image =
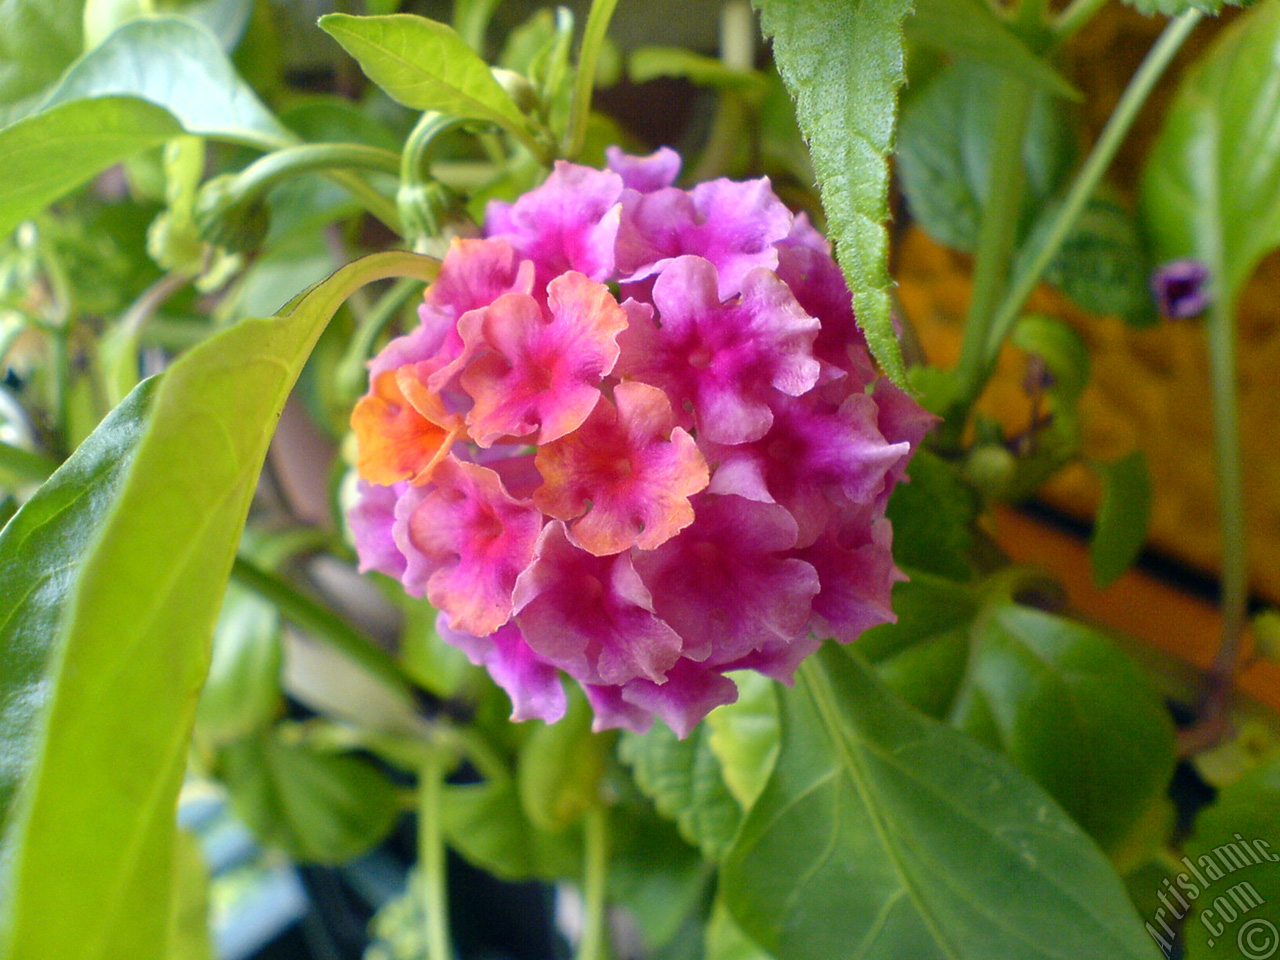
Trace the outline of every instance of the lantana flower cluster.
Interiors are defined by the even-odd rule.
[[[513,719],[559,720],[567,708],[561,672],[578,681],[595,710],[596,728],[646,729],[656,714],[683,736],[714,707],[737,698],[730,672],[750,668],[789,683],[798,664],[827,637],[850,642],[867,628],[893,619],[888,596],[896,579],[885,503],[933,419],[903,392],[876,374],[852,312],[850,295],[825,239],[778,200],[767,180],[705,182],[688,191],[674,187],[680,157],[668,148],[641,159],[612,150],[605,171],[561,162],[543,185],[515,201],[488,206],[484,239],[455,239],[419,310],[421,325],[391,343],[370,363],[370,389],[353,412],[361,497],[349,516],[362,568],[382,571],[438,608],[440,634],[486,668],[513,700]]]

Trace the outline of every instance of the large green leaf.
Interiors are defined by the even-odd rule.
[[[158,145],[182,132],[181,126],[166,110],[137,99],[126,97],[115,97],[68,103],[24,119],[0,132],[0,165],[6,172],[0,183],[0,237],[8,234],[18,223],[111,166],[144,149]]]
[[[1268,0],[1239,18],[1222,32],[1205,56],[1184,76],[1146,165],[1142,183],[1143,212],[1158,262],[1193,256],[1209,265],[1216,295],[1232,301],[1261,258],[1280,243],[1280,103],[1280,1]]]
[[[528,142],[531,138],[530,124],[484,62],[452,28],[426,18],[405,14],[376,17],[358,17],[342,14],[330,14],[320,18],[319,25],[356,58],[369,78],[397,101],[416,110],[435,110],[461,117],[488,121],[504,128]]]
[[[65,68],[82,52],[82,3],[75,0],[0,0],[0,127],[14,122],[38,107]]]
[[[781,692],[783,720],[782,752],[773,777],[748,817],[722,871],[722,895],[740,926],[779,960],[829,960],[833,957],[897,960],[1044,958],[1153,958],[1157,956],[1118,879],[1096,848],[1053,801],[1004,760],[948,727],[927,720],[893,697],[861,662],[830,645],[802,666],[795,690]]]
[[[41,712],[51,690],[46,675],[50,662],[57,659],[56,637],[60,613],[85,556],[129,468],[156,382],[148,380],[127,399],[17,513],[0,534],[0,744],[0,839],[4,838],[17,789],[33,767]]]
[[[662,722],[657,722],[644,734],[627,733],[623,736],[619,751],[621,758],[632,766],[637,786],[651,799],[660,813],[676,821],[684,840],[699,847],[708,859],[719,860],[731,842],[741,819],[741,809],[726,785],[719,761],[709,744],[711,728],[701,723],[683,741]]]
[[[246,320],[191,349],[166,372],[152,404],[150,419],[122,488],[70,595],[61,598],[60,657],[48,674],[49,692],[32,765],[11,824],[5,926],[8,960],[115,958],[158,959],[163,938],[174,832],[174,813],[199,691],[209,662],[210,636],[263,458],[283,404],[317,337],[346,297],[365,282],[403,274],[428,281],[435,273],[435,261],[405,253],[384,253],[352,263],[293,301],[275,318]]]
[[[1151,803],[1166,790],[1175,762],[1174,731],[1164,704],[1135,664],[1108,639],[1081,625],[1023,606],[1004,604],[977,624],[967,675],[952,712],[952,722],[999,749],[1060,803],[1106,850],[1123,842]]]
[[[899,87],[905,82],[902,23],[913,6],[912,0],[755,0],[764,32],[773,38],[774,59],[795,101],[800,127],[808,141],[838,259],[851,288],[859,320],[877,360],[895,383],[905,383],[905,371],[892,320],[887,235],[889,174],[887,159],[893,149]]]
[[[995,12],[985,0],[917,0],[915,13],[906,23],[906,35],[913,41],[945,50],[954,56],[976,58],[1061,96],[1078,100],[1079,94],[1047,60],[1037,55]]]
[[[289,143],[291,136],[237,74],[213,35],[197,22],[179,17],[154,17],[127,23],[72,67],[49,98],[48,105],[108,96],[134,96],[167,109],[189,133],[232,141],[267,150]]]

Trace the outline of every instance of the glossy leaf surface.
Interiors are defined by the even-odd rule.
[[[237,73],[215,38],[197,22],[180,17],[153,17],[126,23],[71,68],[49,98],[49,105],[105,96],[133,96],[169,110],[189,133],[228,140],[268,150],[289,143],[290,136]]]
[[[0,166],[7,172],[0,184],[0,235],[5,235],[22,221],[111,166],[143,150],[158,145],[183,132],[179,122],[164,109],[131,97],[115,97],[68,103],[24,119],[0,132]]]
[[[356,261],[296,299],[278,317],[244,321],[191,349],[165,373],[129,472],[61,616],[64,668],[53,674],[34,765],[11,836],[8,876],[8,944],[12,960],[51,957],[72,960],[126,956],[142,960],[160,956],[174,835],[174,817],[198,695],[208,667],[210,636],[263,458],[285,400],[323,326],[352,291],[374,279],[404,275],[430,280],[437,262],[405,253],[386,253]],[[76,923],[49,924],[49,916],[76,917]]]
[[[779,960],[828,960],[832,957],[923,958],[1153,958],[1157,956],[1117,877],[1091,842],[1047,796],[1001,758],[953,730],[923,718],[883,689],[865,665],[830,645],[802,666],[795,690],[782,692],[783,746],[775,774],[745,822],[722,873],[722,895],[742,928]]]
[[[529,136],[528,122],[485,63],[451,27],[425,18],[404,14],[375,17],[358,17],[342,14],[330,14],[320,19],[320,26],[355,57],[368,77],[398,102],[416,110],[435,110],[461,117],[490,121],[521,136]]]

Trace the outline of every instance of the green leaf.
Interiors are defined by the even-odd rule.
[[[174,882],[171,891],[171,910],[168,931],[168,949],[165,960],[213,960],[214,954],[210,935],[209,914],[209,871],[198,839],[186,830],[180,829],[177,834],[175,849]]]
[[[581,866],[580,836],[573,830],[552,833],[536,828],[526,816],[513,780],[505,780],[445,787],[441,809],[442,827],[449,845],[473,864],[503,879],[517,881],[533,878],[554,879],[578,876]]]
[[[214,744],[225,744],[249,735],[271,723],[282,709],[281,675],[283,652],[279,612],[274,606],[235,584],[229,584],[214,633],[211,662],[196,714],[197,729],[201,739]]]
[[[7,839],[5,929],[10,958],[158,958],[165,924],[177,793],[182,781],[197,696],[207,671],[210,637],[246,514],[277,418],[315,340],[343,300],[365,282],[392,276],[434,277],[437,262],[407,253],[384,253],[354,262],[291,302],[277,318],[246,320],[193,347],[166,371],[154,398],[148,424],[110,513],[88,552],[72,594],[61,598],[60,657],[48,675],[49,692],[37,741],[32,744],[33,765]],[[50,916],[75,916],[76,924],[49,924]]]
[[[4,668],[0,672],[0,727],[5,745],[0,752],[0,837],[11,850],[8,834],[18,790],[36,764],[42,710],[52,691],[47,671],[59,659],[58,625],[67,597],[79,573],[81,565],[130,466],[156,382],[149,381],[139,387],[53,475],[0,532],[0,652]]]
[[[741,817],[741,809],[727,787],[717,757],[709,745],[710,729],[700,723],[684,741],[659,720],[644,734],[625,733],[619,744],[619,757],[632,766],[636,784],[664,816],[675,820],[684,839],[701,849],[705,857],[713,861],[720,859],[732,841]]]
[[[154,4],[153,0],[84,0],[83,22],[84,26],[84,45],[86,50],[91,50],[102,42],[116,29],[125,23],[149,15],[153,10]]]
[[[397,102],[416,110],[435,110],[460,117],[488,121],[505,129],[527,144],[533,143],[529,122],[492,74],[489,67],[450,26],[406,13],[379,17],[359,17],[342,14],[329,14],[319,19],[319,25],[345,48],[360,64],[367,76]]]
[[[1139,449],[1113,463],[1095,465],[1104,486],[1090,545],[1090,554],[1093,580],[1100,589],[1108,587],[1135,562],[1144,544],[1148,530],[1152,499],[1151,481],[1144,454]]]
[[[1187,960],[1232,960],[1273,957],[1280,942],[1274,905],[1280,902],[1280,842],[1274,831],[1280,819],[1280,762],[1271,762],[1221,791],[1216,802],[1198,816],[1193,837],[1186,846],[1187,869],[1171,880],[1182,895],[1192,897],[1188,885],[1198,890],[1184,925]]]
[[[127,23],[73,66],[50,96],[46,107],[81,99],[121,96],[137,97],[169,111],[189,133],[240,143],[268,151],[289,143],[292,137],[237,74],[215,38],[197,22],[178,17],[154,17]]]
[[[722,898],[717,897],[712,910],[711,918],[706,928],[705,947],[705,960],[774,960],[771,956],[757,946],[740,928],[725,905]]]
[[[1222,31],[1202,59],[1184,75],[1144,169],[1141,194],[1143,214],[1157,262],[1192,256],[1209,265],[1215,295],[1232,302],[1263,256],[1280,244],[1280,139],[1273,133],[1280,125],[1280,98],[1275,91],[1275,65],[1280,58],[1280,2],[1271,0],[1243,15]]]
[[[404,612],[405,621],[401,636],[400,663],[413,681],[436,696],[447,699],[456,695],[467,681],[478,672],[460,649],[444,641],[436,628],[436,610],[424,599],[409,597],[398,582],[393,587]]]
[[[13,123],[38,108],[64,70],[82,52],[82,2],[73,0],[51,3],[47,0],[0,0],[0,104],[0,127]]]
[[[695,848],[684,842],[674,825],[657,814],[649,803],[633,795],[609,809],[610,867],[608,881],[609,898],[627,909],[636,921],[649,955],[670,943],[688,924],[691,914],[700,913],[708,898],[708,888],[712,870]],[[675,950],[668,956],[683,957],[688,953]]]
[[[831,237],[855,301],[859,322],[880,365],[894,382],[904,386],[906,375],[892,320],[887,232],[889,175],[887,159],[893,149],[898,91],[904,81],[902,22],[912,8],[912,0],[755,0],[765,34],[772,37],[775,62],[796,103],[798,122],[809,144]]]
[[[915,13],[905,24],[907,37],[914,42],[939,48],[959,58],[972,57],[1063,97],[1079,101],[1080,94],[1047,60],[1037,55],[984,0],[917,0]]]
[[[739,925],[778,960],[818,960],[854,956],[867,960],[938,957],[972,960],[1104,957],[1114,960],[1157,957],[1118,879],[1094,845],[1046,795],[1004,760],[948,727],[928,721],[889,694],[865,666],[830,645],[801,666],[795,690],[782,690],[783,748],[773,778],[747,818],[722,872],[722,894]]]
[[[1149,284],[1151,267],[1136,219],[1114,190],[1103,189],[1090,198],[1043,275],[1046,280],[1060,289],[1084,310],[1100,315],[1118,315],[1137,325],[1153,323],[1157,318]],[[1036,226],[1047,230],[1057,212],[1057,206],[1051,203],[1041,213]],[[1034,236],[1027,243],[1026,250],[1033,251],[1040,245]]]
[[[401,813],[395,785],[370,762],[353,756],[318,752],[305,745],[286,742],[277,729],[236,742],[223,750],[219,759],[219,771],[230,792],[233,809],[264,843],[282,848],[292,856],[305,862],[341,863],[362,853],[386,838]]]
[[[541,830],[558,831],[577,823],[588,809],[600,802],[600,781],[614,738],[592,732],[593,711],[580,691],[575,688],[570,691],[568,710],[565,716],[554,724],[537,724],[520,752],[517,776],[519,796],[529,821]]]
[[[952,722],[998,748],[1054,798],[1107,850],[1123,841],[1153,800],[1166,791],[1176,758],[1172,722],[1159,696],[1135,664],[1105,637],[1088,628],[1027,607],[1007,603],[981,620],[976,628],[969,672],[952,712]]]
[[[911,211],[929,235],[943,244],[969,253],[976,249],[979,227],[989,188],[991,153],[997,119],[1001,73],[988,65],[964,59],[943,71],[904,109],[898,157],[898,174]],[[1039,93],[1033,99],[1022,157],[1027,175],[1027,195],[1021,215],[1024,229],[1064,182],[1073,163],[1073,134],[1063,119],[1061,103]]]
[[[953,466],[925,450],[919,450],[913,458],[909,471],[910,482],[897,485],[891,496],[887,514],[893,524],[895,562],[904,567],[957,580],[967,580],[972,575],[968,557],[978,504],[972,490],[960,477]]]
[[[763,790],[772,772],[777,758],[779,721],[773,682],[755,671],[737,671],[731,675],[738,688],[738,699],[733,703],[720,706],[713,710],[705,722],[710,727],[709,744],[719,761],[726,786],[743,810],[749,810]]]
[[[134,98],[116,97],[64,104],[20,121],[0,132],[0,164],[7,173],[0,183],[0,236],[6,235],[20,222],[113,165],[138,152],[158,145],[183,132],[178,122],[163,109]]]

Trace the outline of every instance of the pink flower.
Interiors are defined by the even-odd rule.
[[[562,674],[579,683],[596,713],[595,727],[644,729],[658,716],[683,737],[713,708],[737,697],[730,672],[750,668],[789,683],[799,663],[829,637],[848,643],[870,626],[891,620],[890,591],[898,579],[884,507],[934,419],[906,394],[877,376],[829,246],[804,217],[789,214],[764,180],[674,188],[681,159],[665,147],[646,158],[609,150],[607,171],[559,162],[544,184],[511,204],[490,203],[485,240],[455,241],[421,307],[419,326],[391,342],[371,363],[371,388],[353,413],[361,496],[349,519],[362,570],[381,570],[440,608],[440,635],[482,666],[511,697],[514,718],[557,720],[567,708]]]
[[[707,486],[709,475],[706,462],[690,434],[677,426],[669,399],[661,390],[639,382],[624,382],[615,387],[613,405],[604,399],[577,431],[539,449],[535,463],[545,482],[534,495],[536,504],[549,516],[567,521],[570,540],[597,556],[619,553],[634,546],[651,551],[694,521],[694,511],[689,498]]]

